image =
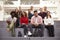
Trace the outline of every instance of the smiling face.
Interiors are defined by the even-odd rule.
[[[33,10],[33,6],[32,5],[30,9]]]
[[[46,5],[43,9],[44,9],[45,12],[47,9]]]
[[[34,16],[38,17],[36,16],[38,16],[38,12],[36,11],[34,11]]]
[[[49,10],[47,13],[48,17],[50,14]]]
[[[39,12],[43,12],[43,8],[38,9],[41,11]]]

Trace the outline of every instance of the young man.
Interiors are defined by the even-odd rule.
[[[36,32],[38,28],[39,30],[40,28],[41,33],[38,33],[41,35],[37,35],[41,37],[43,36],[43,24],[42,26],[43,22],[42,17],[38,15],[37,10],[34,11],[34,16],[32,16],[31,21],[32,27],[36,28],[35,29]]]
[[[7,21],[6,21],[8,25],[7,27],[7,31],[10,31],[11,32],[11,36],[14,37],[15,37],[15,25],[17,18],[14,16],[15,12],[13,10],[10,14],[11,16],[7,18]]]

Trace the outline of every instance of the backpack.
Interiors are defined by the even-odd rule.
[[[37,28],[36,28],[33,34],[34,37],[41,37],[41,29]]]

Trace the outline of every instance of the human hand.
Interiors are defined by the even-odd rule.
[[[8,27],[7,29],[8,33],[10,31]]]

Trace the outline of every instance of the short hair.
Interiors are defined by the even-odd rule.
[[[35,10],[34,13],[38,11],[36,10]]]

